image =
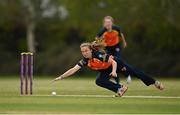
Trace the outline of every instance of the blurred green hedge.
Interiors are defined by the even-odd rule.
[[[73,2],[69,0],[55,0],[56,5],[64,6],[68,12],[68,15],[66,19],[61,19],[56,15],[50,18],[47,18],[37,15],[35,34],[35,41],[36,48],[34,69],[36,75],[56,75],[61,73],[73,66],[81,59],[81,56],[79,46],[81,42],[92,41],[101,27],[102,27],[102,20],[104,16],[109,15],[113,16],[117,25],[121,26],[126,38],[128,44],[127,48],[123,50],[123,55],[127,62],[153,75],[164,76],[179,76],[180,74],[180,22],[180,2],[177,0],[150,0],[152,1],[139,0],[135,1],[131,0],[118,0],[114,1],[110,0],[88,0],[78,0]],[[0,59],[0,74],[4,75],[15,74],[19,74],[19,60],[20,52],[27,51],[26,30],[25,18],[22,16],[27,16],[22,12],[23,8],[21,6],[20,2],[8,1],[0,1],[0,13],[2,18],[0,18],[0,50],[1,54]],[[34,3],[36,7],[36,12],[40,12],[42,10],[40,7],[41,0],[38,0]],[[82,70],[79,74],[85,73],[90,70]]]

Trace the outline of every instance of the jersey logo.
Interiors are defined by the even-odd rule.
[[[101,70],[106,69],[111,66],[111,63],[105,62],[102,61],[96,58],[95,58],[88,60],[88,67],[89,67],[94,70]]]
[[[99,58],[102,58],[103,57],[102,54],[99,54]]]
[[[118,52],[120,51],[120,48],[117,48],[115,49],[117,53]]]
[[[120,39],[119,34],[117,31],[114,30],[110,32],[105,32],[103,35],[104,42],[105,42],[107,46],[113,46],[119,43]]]

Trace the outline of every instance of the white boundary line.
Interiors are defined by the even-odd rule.
[[[40,96],[39,97],[43,96],[41,97],[46,96],[50,96],[65,97],[90,97],[94,98],[92,97],[103,98],[111,98],[116,96],[112,95],[31,95],[34,96],[38,96],[36,97]],[[142,96],[124,96],[120,98],[149,98],[152,99],[150,98],[155,99],[180,99],[180,96],[144,96],[140,95]]]
[[[130,114],[72,114],[74,113],[70,114],[60,114],[62,113],[58,114],[54,114],[52,113],[53,114],[46,113],[44,114],[40,113],[38,114],[34,113],[30,114],[26,114],[20,113],[18,114],[14,113],[16,114],[12,113],[8,113],[2,114],[0,112],[0,115],[180,115],[180,114],[140,114],[142,113],[138,114],[132,114],[134,113]]]

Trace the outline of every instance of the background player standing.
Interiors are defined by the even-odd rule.
[[[120,43],[122,40],[123,45],[123,48],[126,48],[127,46],[127,44],[124,36],[119,26],[114,25],[114,19],[110,16],[105,16],[103,20],[103,28],[100,30],[95,39],[96,39],[97,42],[101,42],[104,45],[106,53],[110,55],[112,55],[122,59],[121,49],[122,50]],[[127,78],[127,83],[130,83],[131,82],[131,78],[130,75],[125,75]],[[118,84],[119,82],[119,77],[117,77],[116,76],[115,80]]]

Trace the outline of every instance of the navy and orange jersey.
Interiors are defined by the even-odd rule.
[[[111,47],[116,45],[119,44],[119,43],[121,39],[121,30],[119,26],[113,25],[112,27],[112,31],[110,32],[109,33],[105,27],[103,27],[97,35],[98,38],[101,38],[101,36],[103,40],[107,46],[107,47]]]
[[[92,57],[91,59],[87,58],[82,58],[84,59],[80,60],[78,64],[80,67],[87,66],[93,70],[97,70],[98,71],[108,69],[110,66],[111,68],[111,63],[108,62],[110,56],[105,53],[104,53],[97,51],[93,51],[92,53]]]

